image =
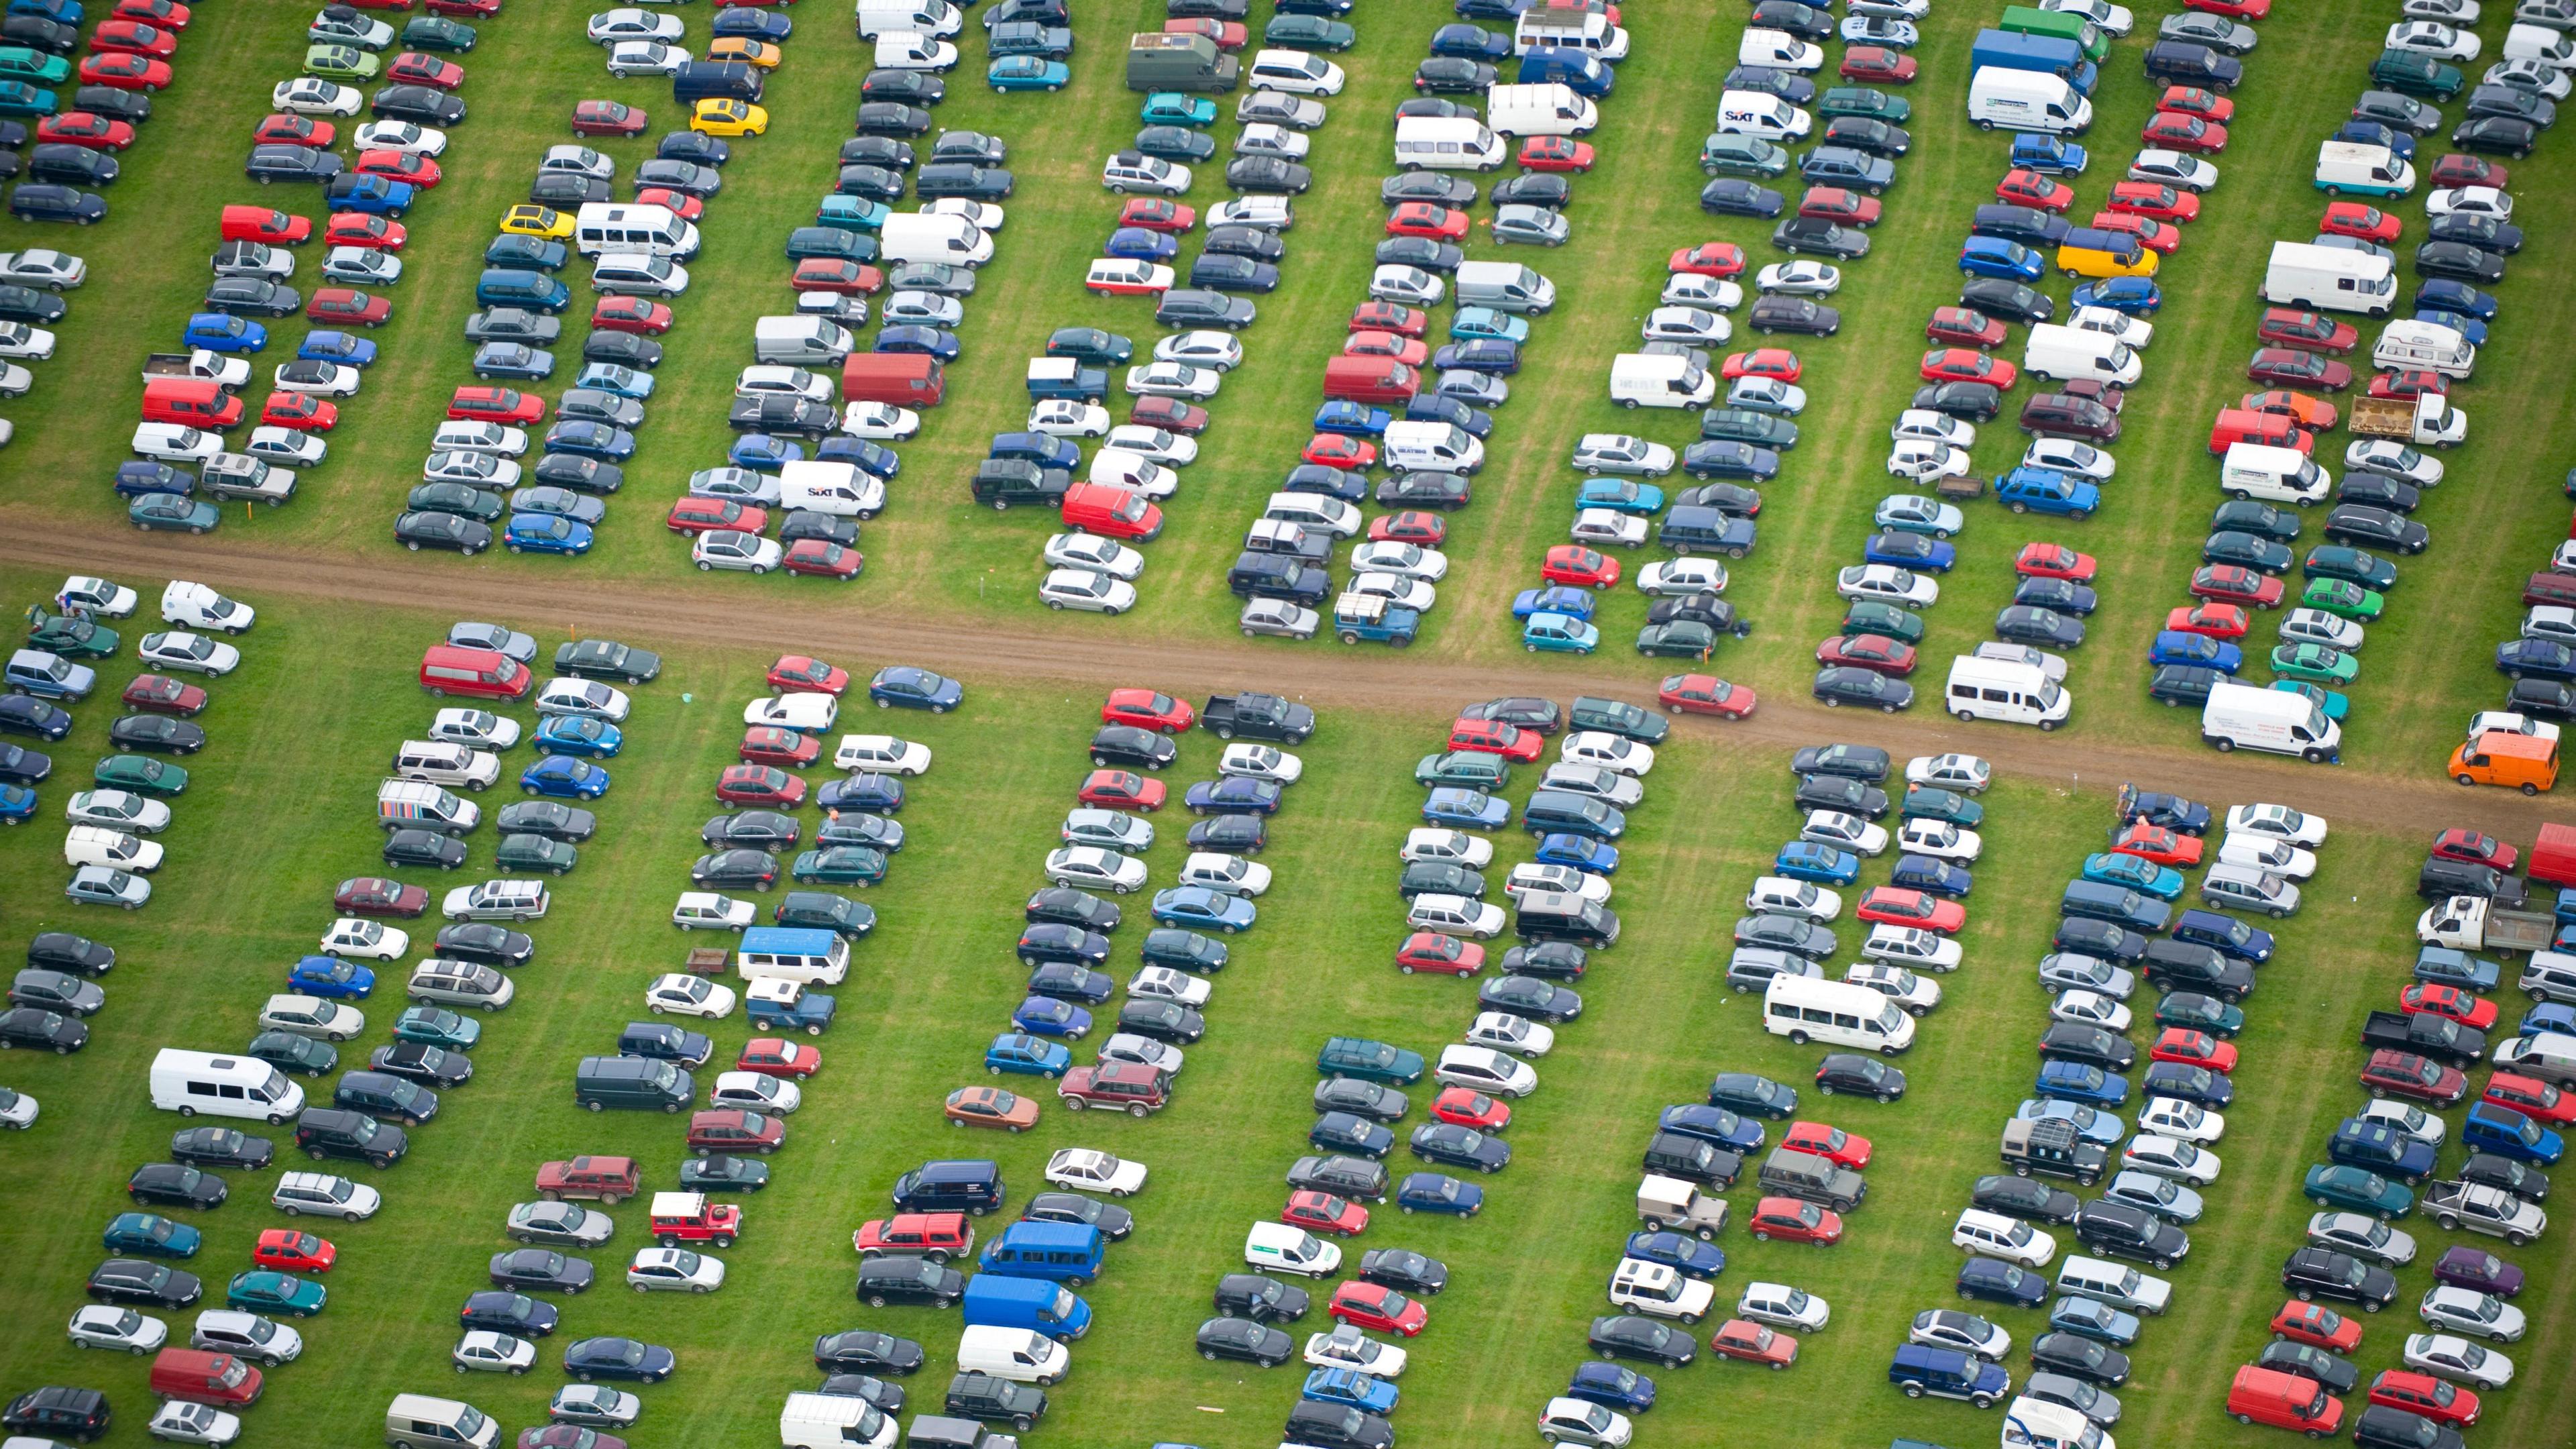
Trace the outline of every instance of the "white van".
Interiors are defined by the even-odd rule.
[[[410,828],[425,829],[448,834],[470,833],[480,821],[479,805],[463,799],[440,786],[421,781],[387,779],[380,783],[378,795],[379,826],[388,831]]]
[[[782,1449],[891,1449],[898,1436],[897,1422],[865,1399],[852,1395],[791,1392],[787,1397],[778,1422]]]
[[[1324,531],[1336,538],[1348,538],[1359,532],[1363,521],[1359,510],[1348,502],[1325,495],[1294,492],[1280,492],[1269,495],[1262,518],[1295,523],[1307,528]]]
[[[882,259],[889,264],[921,262],[976,267],[990,260],[995,250],[992,237],[963,217],[943,214],[931,215],[896,213],[885,217],[878,232]]]
[[[1281,91],[1296,95],[1339,95],[1346,82],[1346,75],[1338,65],[1308,52],[1284,49],[1265,49],[1257,53],[1243,71],[1253,88]]]
[[[1029,1329],[974,1324],[961,1331],[956,1361],[960,1372],[980,1372],[1011,1381],[1052,1385],[1070,1371],[1070,1350],[1053,1339]]]
[[[2390,199],[2408,194],[2415,186],[2416,174],[2409,161],[2396,155],[2391,148],[2372,144],[2329,140],[2320,144],[2313,176],[2315,186],[2333,196],[2347,192]]]
[[[1483,306],[1515,314],[1545,313],[1552,308],[1557,294],[1552,281],[1534,269],[1518,263],[1494,261],[1470,261],[1461,264],[1453,274],[1458,304],[1462,306]]]
[[[2011,1401],[2003,1413],[2000,1443],[2004,1449],[2116,1449],[2115,1441],[2081,1411],[2050,1401],[2020,1395]]]
[[[2576,36],[2543,25],[2516,23],[2508,29],[2501,52],[2503,60],[2532,60],[2563,69],[2576,67]]]
[[[2456,329],[2436,323],[2410,319],[2389,322],[2373,348],[2372,363],[2382,369],[2423,368],[2454,378],[2468,378],[2473,370],[2478,350]]]
[[[189,1117],[204,1114],[262,1120],[272,1125],[283,1125],[297,1116],[305,1106],[304,1090],[270,1063],[255,1057],[161,1048],[150,1065],[149,1082],[153,1107]]]
[[[2246,442],[2230,443],[2221,461],[2221,489],[2233,498],[2302,504],[2316,503],[2325,497],[2333,483],[2331,473],[2298,449]]]
[[[1713,375],[1682,357],[1624,352],[1614,357],[1609,382],[1610,399],[1626,407],[1703,408],[1713,400],[1717,386]]]
[[[847,328],[828,318],[769,314],[756,319],[754,336],[755,356],[759,363],[798,366],[836,366],[856,349],[856,339]]]
[[[2306,307],[2385,316],[2395,305],[2396,283],[2393,263],[2386,257],[2301,242],[2274,241],[2261,290],[2264,300],[2276,305]]]
[[[1394,140],[1394,159],[1398,168],[1449,169],[1488,171],[1500,167],[1508,157],[1508,146],[1499,136],[1471,117],[1409,117],[1398,120]]]
[[[913,32],[942,38],[955,36],[962,27],[962,16],[955,6],[944,0],[860,0],[856,8],[856,34],[861,37],[872,39],[881,34],[896,32]]]
[[[600,254],[594,265],[590,286],[596,291],[613,295],[636,295],[667,298],[685,293],[689,284],[689,273],[669,258],[649,253],[629,251],[611,251]]]
[[[2088,129],[2093,114],[2089,100],[2062,77],[2049,73],[1990,66],[1976,69],[1972,76],[1967,102],[1969,119],[1982,128],[2008,127],[2014,130],[2054,134],[2076,133]]]
[[[1550,14],[1543,6],[1523,10],[1515,26],[1513,54],[1526,55],[1535,48],[1571,50],[1604,62],[1615,62],[1629,55],[1630,35],[1625,29],[1611,24],[1605,15],[1594,11],[1582,14],[1579,20]]]
[[[1766,92],[1729,90],[1722,93],[1716,112],[1716,130],[1722,133],[1748,134],[1772,141],[1794,141],[1805,137],[1812,128],[1812,118],[1808,112]]]
[[[1909,1048],[1915,1036],[1915,1021],[1895,1001],[1871,988],[1813,977],[1774,975],[1765,990],[1764,1019],[1766,1029],[1803,1047],[1810,1040],[1892,1055]]]
[[[1993,658],[1972,653],[1954,657],[1945,688],[1944,707],[1962,722],[1984,720],[2033,725],[2050,732],[2070,716],[2072,696],[2043,666],[2022,660]]]
[[[782,507],[793,510],[808,510],[835,516],[873,518],[885,507],[886,491],[883,480],[853,464],[818,460],[797,460],[782,464],[779,473]]]
[[[573,238],[577,252],[594,257],[609,252],[630,252],[684,259],[697,254],[701,235],[692,223],[661,205],[633,203],[586,203],[576,208]]]
[[[2214,685],[2203,709],[2202,738],[2223,753],[2242,748],[2297,755],[2311,763],[2339,761],[2340,726],[2302,695],[2222,681]]]
[[[1417,420],[1401,420],[1388,423],[1381,437],[1382,456],[1386,466],[1395,471],[1437,471],[1472,473],[1480,469],[1485,459],[1483,442],[1452,424]]]
[[[1821,69],[1825,55],[1820,47],[1781,30],[1764,27],[1750,27],[1743,31],[1739,41],[1737,61],[1740,65],[1808,72]]]
[[[164,847],[158,843],[146,841],[122,831],[99,826],[75,825],[67,830],[63,850],[65,862],[72,867],[95,866],[145,873],[155,870],[164,859]]]
[[[838,984],[846,978],[848,966],[848,942],[834,933],[818,933],[830,937],[827,945],[812,939],[817,933],[804,931],[770,931],[755,929],[746,932],[736,955],[736,970],[745,979],[768,977],[790,980],[809,986]]]
[[[2126,1311],[2154,1315],[2164,1314],[2171,1300],[2171,1281],[2145,1274],[2125,1264],[2079,1255],[2066,1258],[2061,1264],[2054,1284],[2059,1293],[2095,1299]]]
[[[1170,498],[1177,490],[1178,474],[1137,453],[1123,448],[1103,447],[1094,452],[1085,477],[1090,482],[1129,489],[1151,499]]]
[[[394,1396],[385,1415],[384,1437],[389,1449],[493,1449],[500,1436],[499,1425],[472,1406],[458,1401],[419,1394],[403,1393]]]
[[[1487,123],[1494,131],[1509,135],[1565,136],[1589,132],[1599,124],[1598,105],[1562,83],[1499,84],[1488,87]]]
[[[2022,366],[2027,373],[2058,380],[2086,380],[2125,387],[2136,384],[2143,370],[2139,357],[2113,336],[2100,331],[2052,323],[2034,323],[2029,329]]]
[[[498,777],[499,763],[495,754],[441,741],[405,740],[398,748],[392,764],[393,773],[400,778],[479,791],[491,785]]]
[[[1256,1269],[1278,1271],[1302,1276],[1327,1277],[1338,1271],[1342,1257],[1341,1248],[1293,1225],[1271,1221],[1257,1221],[1249,1228],[1243,1252],[1245,1262]]]

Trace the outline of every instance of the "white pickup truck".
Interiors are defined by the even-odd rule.
[[[187,378],[212,381],[227,389],[246,386],[250,378],[250,364],[246,359],[225,356],[200,348],[184,353],[156,353],[147,356],[141,375],[147,384],[158,378]]]
[[[2420,1199],[2423,1210],[2447,1230],[2467,1229],[2505,1238],[2508,1243],[2519,1247],[2537,1238],[2546,1228],[2546,1213],[2539,1207],[2501,1189],[2455,1180],[2439,1180],[2427,1183]]]

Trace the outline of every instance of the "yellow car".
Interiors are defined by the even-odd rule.
[[[764,70],[779,67],[784,53],[777,45],[742,36],[727,36],[714,39],[708,47],[705,58],[711,61],[741,61]]]
[[[541,205],[522,204],[511,207],[499,223],[501,232],[550,239],[561,239],[571,236],[574,230],[574,218]]]
[[[713,136],[759,135],[765,133],[769,116],[763,107],[728,98],[705,98],[696,102],[689,125],[691,130]]]

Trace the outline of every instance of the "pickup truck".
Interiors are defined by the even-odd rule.
[[[1408,647],[1418,633],[1419,615],[1415,609],[1394,606],[1384,597],[1372,594],[1343,593],[1334,606],[1333,628],[1344,644],[1356,644],[1363,641],[1384,642],[1396,648]]]
[[[292,470],[269,464],[245,454],[224,452],[207,462],[201,470],[201,480],[215,497],[263,503],[273,507],[283,505],[295,491],[296,476]]]
[[[2547,1224],[2544,1210],[2500,1189],[2456,1180],[2436,1180],[2426,1185],[2419,1200],[2421,1208],[2445,1229],[2456,1231],[2464,1228],[2504,1238],[2509,1243],[2519,1247],[2540,1236]]]
[[[1090,402],[1099,402],[1107,394],[1108,380],[1105,369],[1084,367],[1070,358],[1043,357],[1030,360],[1027,366],[1026,379],[1027,393],[1034,402],[1052,399],[1072,399]]]
[[[186,378],[212,381],[227,389],[243,387],[250,381],[250,364],[246,359],[222,356],[200,347],[184,353],[155,353],[147,356],[141,375],[147,384],[158,378]]]
[[[1307,706],[1291,703],[1273,694],[1249,693],[1211,695],[1201,713],[1201,725],[1223,741],[1240,736],[1295,745],[1304,742],[1315,729],[1315,713]]]
[[[2548,948],[2552,943],[2555,922],[2552,913],[2508,910],[2478,897],[2452,896],[2434,904],[2419,915],[2417,930],[2420,942],[2465,950],[2534,951]]]
[[[2436,1014],[2387,1011],[2369,1011],[2359,1038],[2364,1046],[2414,1053],[2458,1064],[2477,1061],[2484,1055],[2486,1044],[2485,1033]]]
[[[2464,442],[2467,426],[2466,414],[2438,393],[2428,393],[2414,399],[2358,397],[2350,404],[2349,429],[2356,436],[2387,439],[2445,449]]]
[[[819,1037],[833,1021],[838,1006],[833,996],[812,991],[799,981],[776,977],[755,977],[746,985],[745,1002],[748,1023],[757,1030],[787,1032],[799,1030]]]

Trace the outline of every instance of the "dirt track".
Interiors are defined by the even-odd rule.
[[[409,611],[469,578],[480,610],[545,619],[581,618],[630,629],[643,643],[773,647],[868,658],[897,654],[982,683],[1015,677],[1086,683],[1133,680],[1185,693],[1248,687],[1276,688],[1314,703],[1383,709],[1423,707],[1496,694],[1639,696],[1642,674],[1569,661],[1549,668],[1491,669],[1391,651],[1306,651],[1290,656],[1229,641],[1090,642],[1074,631],[1005,631],[886,611],[709,616],[704,604],[629,584],[530,581],[443,560],[332,561],[201,537],[183,542],[118,531],[67,532],[58,522],[0,517],[0,536],[15,534],[13,560],[77,572],[178,575],[257,596],[285,594]],[[2327,816],[2423,833],[2466,822],[2525,840],[2558,811],[2548,802],[2490,790],[2471,793],[2432,777],[2395,778],[2245,755],[2100,744],[2021,729],[1967,729],[1939,714],[1859,719],[1774,690],[1753,720],[1731,723],[1685,718],[1679,729],[1719,733],[1740,746],[1790,747],[1857,731],[1903,755],[1961,749],[1983,754],[2000,770],[2046,782],[2107,790],[2128,779],[2214,801],[2272,798]]]

